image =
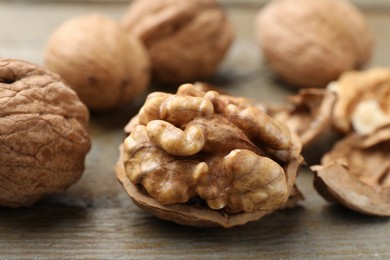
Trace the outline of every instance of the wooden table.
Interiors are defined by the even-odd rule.
[[[122,128],[136,112],[143,100],[114,111],[91,115],[92,149],[87,157],[85,173],[79,182],[64,193],[47,198],[33,208],[21,209],[0,208],[0,259],[26,258],[75,259],[110,259],[157,258],[180,259],[286,259],[316,259],[390,259],[390,223],[388,218],[368,217],[325,202],[312,188],[312,173],[307,169],[302,170],[298,183],[306,198],[299,207],[291,210],[279,211],[256,222],[230,229],[202,229],[181,226],[160,220],[140,210],[133,204],[117,181],[114,172],[114,165],[118,155],[117,147],[123,138]],[[98,3],[91,1],[80,2],[52,1],[33,2],[27,1],[0,1],[0,56],[21,58],[43,65],[43,53],[45,41],[56,26],[65,19],[86,13],[97,12],[119,18],[127,7],[126,2]],[[259,7],[251,1],[235,4],[231,1],[226,1],[226,8],[236,29],[236,39],[230,52],[213,81],[234,94],[281,103],[293,90],[282,86],[265,67],[253,36],[253,19]],[[390,11],[385,8],[377,9],[371,8],[370,1],[362,1],[369,22],[377,36],[376,52],[370,65],[390,65]],[[325,142],[321,146],[306,152],[308,163],[319,161],[319,152],[330,148],[330,144]],[[388,6],[385,1],[373,1],[383,5]]]

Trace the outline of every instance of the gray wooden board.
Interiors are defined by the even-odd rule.
[[[305,259],[390,259],[390,219],[364,216],[338,206],[330,205],[317,195],[312,186],[312,173],[304,168],[297,181],[306,198],[299,208],[277,212],[256,222],[230,229],[202,229],[186,227],[159,220],[137,208],[130,200],[117,181],[114,172],[114,165],[118,155],[117,148],[123,138],[122,128],[141,106],[144,96],[132,104],[107,113],[92,113],[91,120],[92,149],[87,157],[85,173],[79,182],[63,194],[51,196],[32,208],[14,210],[0,207],[0,259],[29,258],[72,259],[126,259],[137,258],[154,259],[158,258],[177,259]],[[25,59],[43,65],[43,54],[45,42],[54,28],[67,18],[96,11],[119,19],[127,6],[125,2],[97,3],[88,0],[83,3],[11,1],[0,1],[0,56]],[[295,92],[276,81],[265,66],[253,35],[253,20],[258,8],[242,5],[227,5],[227,10],[236,30],[236,40],[213,81],[234,94],[271,102],[282,102],[286,96]],[[384,10],[370,11],[366,15],[377,37],[376,51],[370,66],[390,64],[390,15]],[[323,142],[305,152],[308,163],[318,162],[320,153],[330,148],[333,137],[331,133]],[[369,6],[371,1],[359,1]],[[157,90],[152,87],[147,92]]]

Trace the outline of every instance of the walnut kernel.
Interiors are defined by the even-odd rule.
[[[222,95],[215,91],[203,91],[201,83],[181,85],[176,94],[158,93],[151,93],[139,113],[126,128],[131,132],[123,144],[123,155],[118,162],[117,173],[119,179],[136,204],[162,218],[189,225],[202,226],[217,225],[228,227],[252,221],[283,207],[292,191],[296,192],[294,185],[298,168],[302,161],[300,141],[285,125],[271,118],[244,99]]]

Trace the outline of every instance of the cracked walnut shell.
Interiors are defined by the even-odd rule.
[[[136,204],[161,218],[182,224],[198,226],[217,226],[230,227],[258,219],[284,206],[292,192],[296,197],[296,191],[294,185],[298,169],[302,161],[300,153],[301,144],[298,138],[290,132],[287,126],[274,120],[243,98],[237,98],[220,94],[215,91],[205,91],[201,84],[188,84],[180,86],[176,94],[157,92],[150,94],[140,112],[125,128],[131,132],[124,142],[117,168],[117,176]]]
[[[256,33],[265,59],[269,67],[283,79],[297,87],[324,87],[330,82],[337,79],[343,72],[362,67],[371,58],[374,42],[372,33],[364,16],[351,3],[346,0],[275,0],[266,5],[259,13],[256,22]]]
[[[325,132],[330,131],[332,111],[336,98],[335,94],[325,89],[311,88],[306,89],[301,89],[297,95],[290,96],[286,105],[274,107],[270,106],[267,108],[267,112],[275,119],[285,123],[290,129],[292,131],[297,134],[301,141],[304,149],[321,137]]]
[[[148,55],[141,41],[130,35],[121,27],[119,23],[103,15],[92,14],[78,17],[67,20],[56,29],[48,40],[45,53],[45,63],[49,69],[59,74],[78,94],[81,100],[92,110],[108,110],[124,104],[136,98],[148,86],[150,75],[150,63]]]
[[[130,34],[139,37],[144,43],[147,49],[151,59],[152,73],[152,80],[160,84],[169,85],[175,85],[204,79],[211,76],[216,70],[218,65],[225,55],[233,39],[233,30],[222,9],[215,0],[138,0],[131,4],[128,10],[122,20],[122,24]]]
[[[343,74],[340,79],[329,84],[328,89],[336,93],[337,99],[333,110],[332,121],[334,127],[345,134],[354,131],[363,134],[368,134],[385,125],[390,124],[390,69],[377,67],[364,71],[350,71]]]
[[[390,216],[390,163],[389,159],[390,149],[390,124],[384,127],[376,129],[374,133],[367,135],[363,135],[356,133],[352,133],[337,143],[332,150],[323,157],[321,165],[311,167],[316,173],[314,183],[316,190],[326,199],[332,202],[337,202],[351,209],[368,215],[385,216]]]
[[[87,129],[89,118],[87,109],[73,90],[64,84],[59,76],[28,62],[10,59],[0,59],[0,206],[18,207],[31,205],[46,195],[62,191],[78,180],[84,169],[84,159],[90,148],[90,141]]]

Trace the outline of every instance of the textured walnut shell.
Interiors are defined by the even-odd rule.
[[[116,21],[102,15],[92,14],[70,19],[61,24],[53,33],[47,43],[45,54],[45,62],[48,68],[57,73],[77,92],[81,99],[91,110],[107,110],[121,105],[137,97],[148,86],[150,74],[149,58],[145,49],[140,41],[126,32]]]
[[[308,88],[310,89],[301,89],[297,95],[288,97],[289,104],[276,107],[269,106],[267,112],[275,119],[285,123],[289,126],[290,130],[297,134],[302,143],[303,147],[309,146],[312,142],[316,140],[323,134],[328,131],[331,125],[331,119],[332,111],[336,98],[336,94],[324,89]]]
[[[311,167],[316,173],[314,184],[318,192],[326,199],[333,202],[338,202],[351,209],[365,214],[381,216],[390,216],[390,163],[389,159],[390,149],[390,125],[383,128],[379,129],[372,135],[360,135],[355,133],[351,134],[337,143],[331,151],[322,158],[322,165]]]
[[[294,206],[301,197],[299,192],[294,185],[297,172],[302,161],[300,141],[286,126],[270,118],[263,112],[255,108],[245,99],[221,95],[214,91],[205,92],[201,86],[181,85],[176,94],[157,92],[150,94],[138,115],[126,126],[126,130],[131,132],[124,142],[117,168],[117,176],[134,202],[141,207],[161,218],[182,224],[198,226],[218,226],[229,227],[255,220],[280,208]]]
[[[361,67],[370,59],[373,47],[373,35],[363,15],[350,3],[344,0],[297,0],[293,1],[287,0],[276,0],[271,2],[260,11],[256,23],[256,33],[262,49],[265,60],[271,69],[282,78],[297,87],[324,87],[330,82],[337,79],[342,72]]]
[[[74,91],[63,83],[60,77],[48,71],[33,64],[24,61],[8,59],[0,59],[0,205],[14,207],[27,206],[31,205],[45,195],[63,191],[78,180],[84,169],[84,159],[90,148],[90,142],[87,127],[89,119],[87,109]]]
[[[227,19],[223,10],[218,5],[216,0],[138,0],[131,4],[127,12],[122,19],[122,23],[127,30],[133,35],[135,35],[142,39],[148,50],[150,56],[153,73],[153,80],[160,84],[168,84],[177,85],[183,83],[192,82],[209,77],[216,71],[218,65],[222,60],[232,41],[233,37],[232,28]]]
[[[332,118],[332,122],[335,128],[346,134],[352,131],[358,132],[362,134],[367,134],[384,125],[390,123],[390,69],[386,68],[372,68],[366,71],[350,71],[345,73],[336,81],[329,84],[328,89],[337,94],[337,101],[334,107]]]

